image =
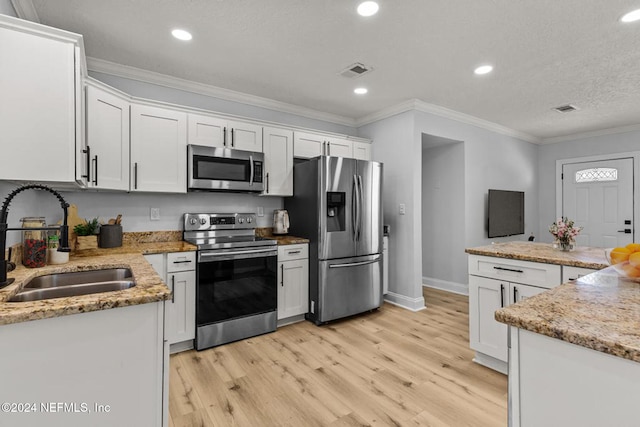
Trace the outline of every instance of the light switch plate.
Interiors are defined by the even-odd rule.
[[[264,215],[264,208],[262,206],[258,206],[260,207],[257,207],[257,216],[259,217],[263,217]]]
[[[405,204],[401,203],[400,205],[399,203],[399,214],[401,215],[405,215],[406,213],[406,208]]]
[[[150,211],[150,220],[155,221],[161,220],[160,219],[160,209],[158,208],[151,208]]]

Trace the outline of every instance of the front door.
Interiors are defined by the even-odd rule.
[[[598,247],[612,247],[623,246],[632,242],[634,237],[633,210],[633,158],[628,158],[587,162],[580,162],[563,164],[562,171],[563,176],[562,189],[562,215],[574,220],[578,226],[584,227],[582,231],[576,240],[578,245]]]

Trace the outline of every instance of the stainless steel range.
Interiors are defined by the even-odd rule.
[[[275,331],[277,318],[277,242],[272,239],[259,238],[255,234],[256,215],[247,213],[217,214],[188,213],[184,215],[184,241],[197,245],[196,330],[195,348],[200,350],[264,333]]]

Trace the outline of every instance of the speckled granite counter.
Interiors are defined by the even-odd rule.
[[[147,254],[170,252],[195,251],[196,247],[181,240],[162,241],[165,239],[176,238],[181,239],[181,232],[146,232],[142,233],[124,233],[122,247],[105,249],[99,248],[79,251],[73,254],[67,264],[53,265],[35,269],[29,269],[20,265],[12,272],[8,273],[8,277],[16,279],[12,285],[0,290],[0,325],[61,316],[160,301],[170,299],[172,294],[169,289],[142,255]],[[28,302],[7,302],[8,299],[21,289],[26,282],[37,276],[55,273],[95,270],[120,267],[131,268],[137,286],[125,290],[87,295]]]
[[[612,266],[581,278],[574,283],[567,283],[505,308],[496,310],[495,319],[512,326],[545,335],[616,356],[640,362],[640,283],[621,277]]]
[[[295,236],[287,235],[273,235],[273,227],[267,227],[263,228],[256,228],[256,235],[260,237],[268,238],[277,240],[278,245],[283,245],[300,244],[309,243],[309,239],[304,238]]]
[[[535,262],[587,268],[599,270],[609,266],[604,254],[604,249],[600,248],[586,247],[577,247],[574,251],[568,252],[564,252],[553,248],[552,244],[519,241],[513,242],[498,243],[480,247],[468,248],[464,251],[470,254],[521,260]]]

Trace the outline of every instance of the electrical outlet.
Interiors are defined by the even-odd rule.
[[[406,213],[406,208],[405,204],[401,203],[400,205],[399,203],[399,214],[401,215],[405,215]]]
[[[158,208],[151,208],[150,211],[150,220],[155,221],[160,220],[160,209]]]
[[[260,206],[258,207],[257,208],[257,216],[259,217],[263,217],[264,215],[264,208]]]

